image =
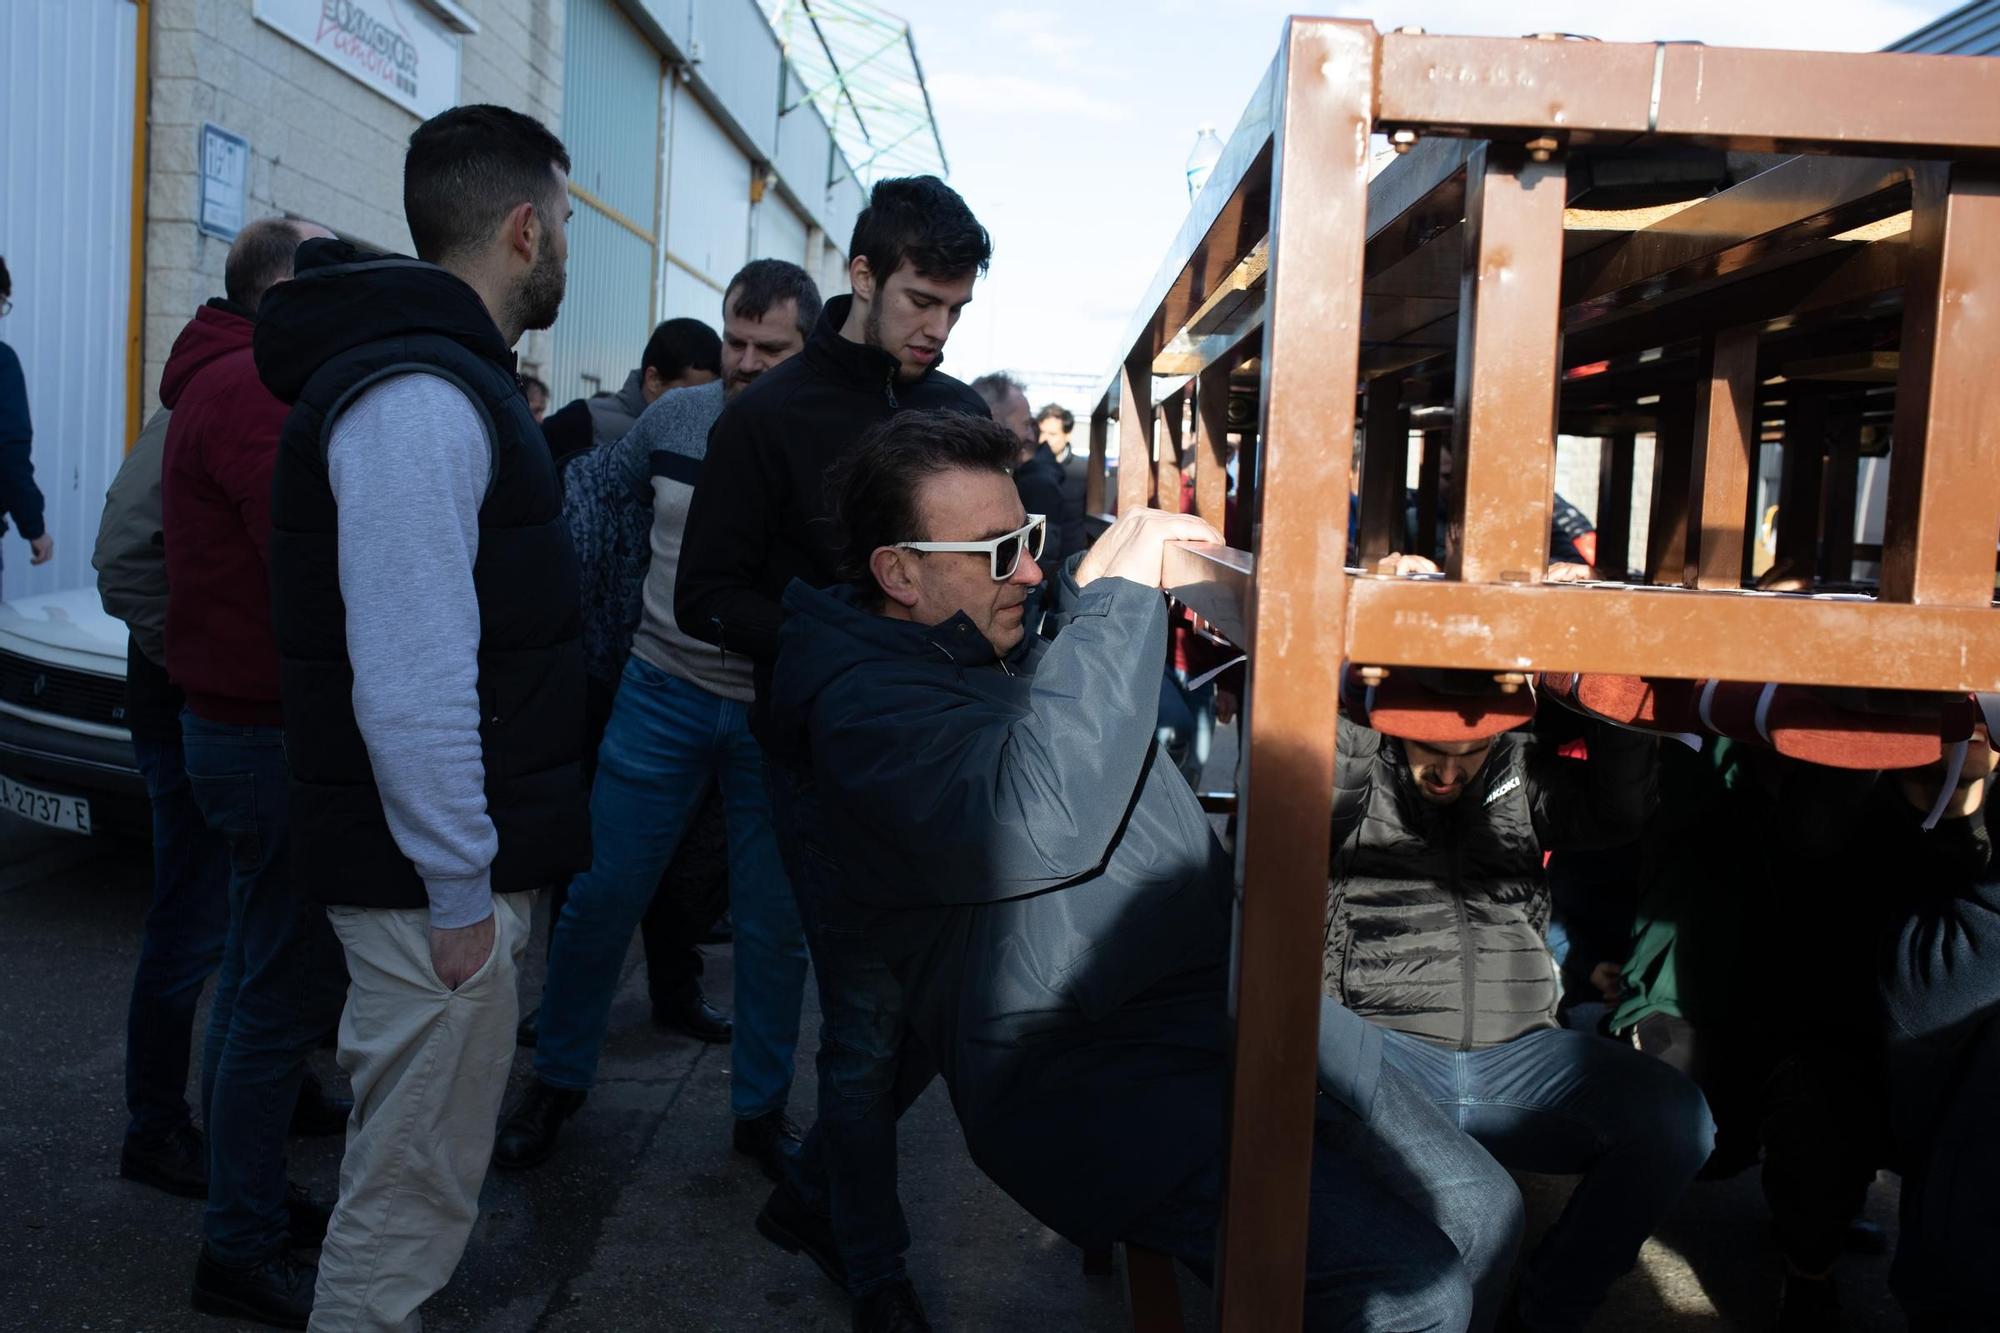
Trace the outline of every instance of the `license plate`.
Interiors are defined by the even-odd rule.
[[[24,785],[0,774],[0,808],[28,820],[69,832],[85,835],[92,833],[89,803],[86,798],[58,795]]]

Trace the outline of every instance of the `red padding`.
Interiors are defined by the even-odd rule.
[[[1429,689],[1410,671],[1395,671],[1374,688],[1371,708],[1368,687],[1350,671],[1344,677],[1344,696],[1350,716],[1380,733],[1425,744],[1452,743],[1490,738],[1531,721],[1535,710],[1534,693],[1525,687],[1511,693],[1445,694]]]
[[[1544,688],[1589,713],[1616,724],[1648,730],[1677,733],[1698,730],[1694,706],[1695,692],[1693,682],[1628,675],[1543,673]]]

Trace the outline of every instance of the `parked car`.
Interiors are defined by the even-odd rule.
[[[103,611],[94,586],[0,602],[0,811],[75,835],[90,836],[110,832],[141,832],[149,827],[150,817],[143,778],[137,769],[126,719],[126,628]]]

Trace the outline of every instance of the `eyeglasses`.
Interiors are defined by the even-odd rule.
[[[920,553],[939,552],[985,553],[989,556],[991,578],[996,582],[1004,582],[1012,578],[1018,568],[1024,548],[1032,559],[1039,560],[1045,544],[1046,530],[1046,516],[1029,514],[1027,524],[1017,530],[989,540],[976,542],[905,542],[896,544],[897,549],[909,549]]]

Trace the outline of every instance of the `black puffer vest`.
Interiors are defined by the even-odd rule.
[[[566,879],[589,862],[588,797],[582,775],[584,676],[579,627],[577,562],[563,520],[552,458],[517,386],[512,355],[473,289],[441,268],[403,258],[371,256],[341,241],[313,241],[300,248],[294,280],[275,287],[262,306],[255,346],[259,374],[275,394],[294,404],[282,437],[274,479],[270,557],[292,791],[290,816],[295,880],[320,902],[378,908],[421,908],[428,902],[421,878],[392,837],[352,705],[353,680],[338,573],[337,518],[325,453],[334,420],[362,391],[394,375],[419,371],[453,381],[474,402],[485,424],[494,462],[489,488],[478,514],[479,540],[473,575],[481,626],[477,677],[487,808],[499,838],[491,885],[496,892],[536,890]]]
[[[1559,979],[1544,937],[1551,903],[1533,814],[1525,745],[1519,732],[1496,737],[1489,758],[1464,794],[1452,806],[1433,806],[1420,795],[1398,744],[1382,741],[1375,745],[1358,824],[1336,851],[1327,920],[1326,989],[1354,1011],[1387,1027],[1467,1049],[1494,1045],[1555,1023]]]

